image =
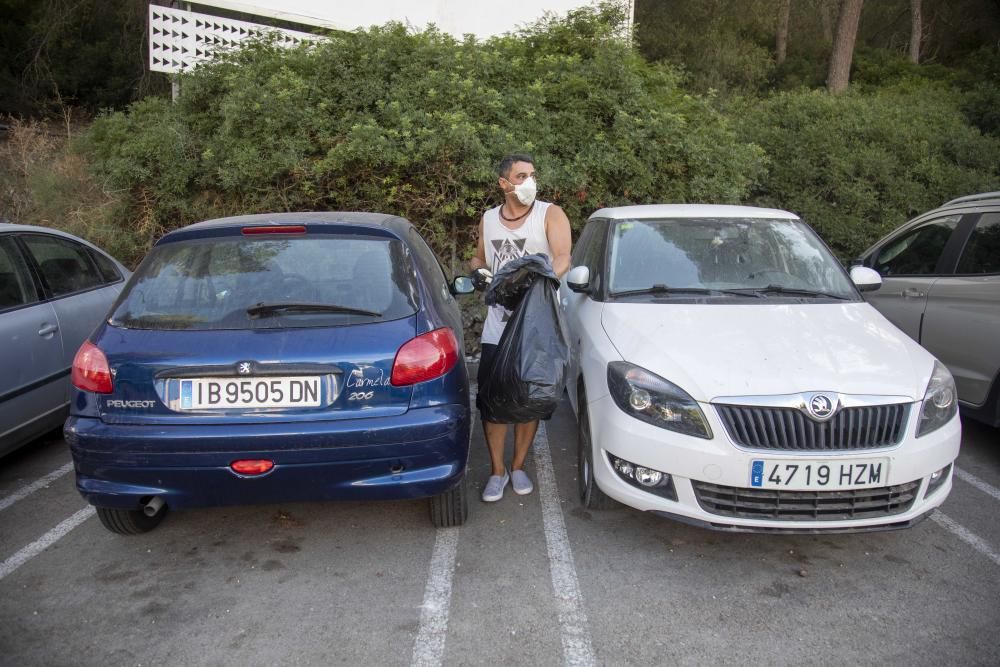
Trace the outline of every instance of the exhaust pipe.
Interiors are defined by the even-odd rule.
[[[148,517],[153,517],[161,510],[164,505],[163,498],[156,496],[143,506],[143,513]]]

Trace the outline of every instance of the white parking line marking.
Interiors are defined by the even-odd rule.
[[[985,541],[938,510],[930,518],[934,521],[948,530],[984,555],[991,559],[996,565],[1000,565],[1000,554],[994,551]]]
[[[0,512],[18,501],[47,486],[57,479],[72,471],[74,463],[70,462],[48,474],[36,481],[16,491],[11,495],[0,500]]]
[[[956,477],[975,487],[981,491],[991,496],[996,500],[1000,501],[1000,489],[997,488],[980,479],[974,475],[961,469],[956,466],[954,471]]]
[[[425,591],[418,634],[414,644],[411,665],[415,667],[435,667],[443,663],[453,577],[460,529],[456,528],[438,528],[430,568],[430,572]]]
[[[30,559],[38,555],[79,525],[95,514],[95,507],[87,506],[65,520],[34,542],[23,548],[6,560],[0,566],[0,581],[9,575]]]
[[[595,665],[596,661],[592,646],[582,595],[580,590],[571,547],[568,539],[556,484],[546,430],[544,422],[540,422],[534,445],[534,454],[552,582],[558,609],[558,614],[562,630],[561,634],[565,664],[573,667]]]

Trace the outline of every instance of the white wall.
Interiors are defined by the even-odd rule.
[[[197,4],[281,19],[311,25],[328,27],[348,31],[394,21],[407,22],[418,30],[433,22],[441,30],[458,37],[470,32],[481,39],[513,30],[539,18],[547,11],[563,15],[571,9],[594,4],[592,0],[345,0],[197,0]]]

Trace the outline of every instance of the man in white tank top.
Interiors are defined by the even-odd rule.
[[[498,168],[499,186],[505,197],[501,206],[486,211],[480,223],[477,251],[469,263],[475,274],[484,270],[495,273],[510,260],[529,254],[544,253],[550,258],[555,272],[560,277],[570,268],[571,232],[568,218],[558,205],[535,200],[536,186],[534,160],[527,154],[514,154],[503,157]],[[509,475],[504,462],[504,454],[507,425],[482,421],[491,460],[491,474],[482,495],[484,501],[493,502],[501,499],[508,480],[517,494],[524,495],[534,490],[531,481],[523,469],[524,462],[537,430],[538,421],[515,424],[514,452]],[[511,313],[500,306],[493,306],[489,310],[482,334],[482,349],[478,380],[480,387],[491,372],[493,356],[498,342]]]

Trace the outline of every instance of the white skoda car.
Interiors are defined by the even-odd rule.
[[[914,525],[947,498],[961,437],[954,381],[946,368],[863,300],[858,292],[879,289],[880,277],[869,268],[854,267],[849,276],[818,236],[794,214],[779,210],[736,206],[660,205],[601,209],[591,216],[574,250],[573,265],[560,290],[574,349],[566,387],[579,422],[579,493],[586,508],[601,509],[620,503],[699,526],[730,531],[832,532],[903,528]]]

